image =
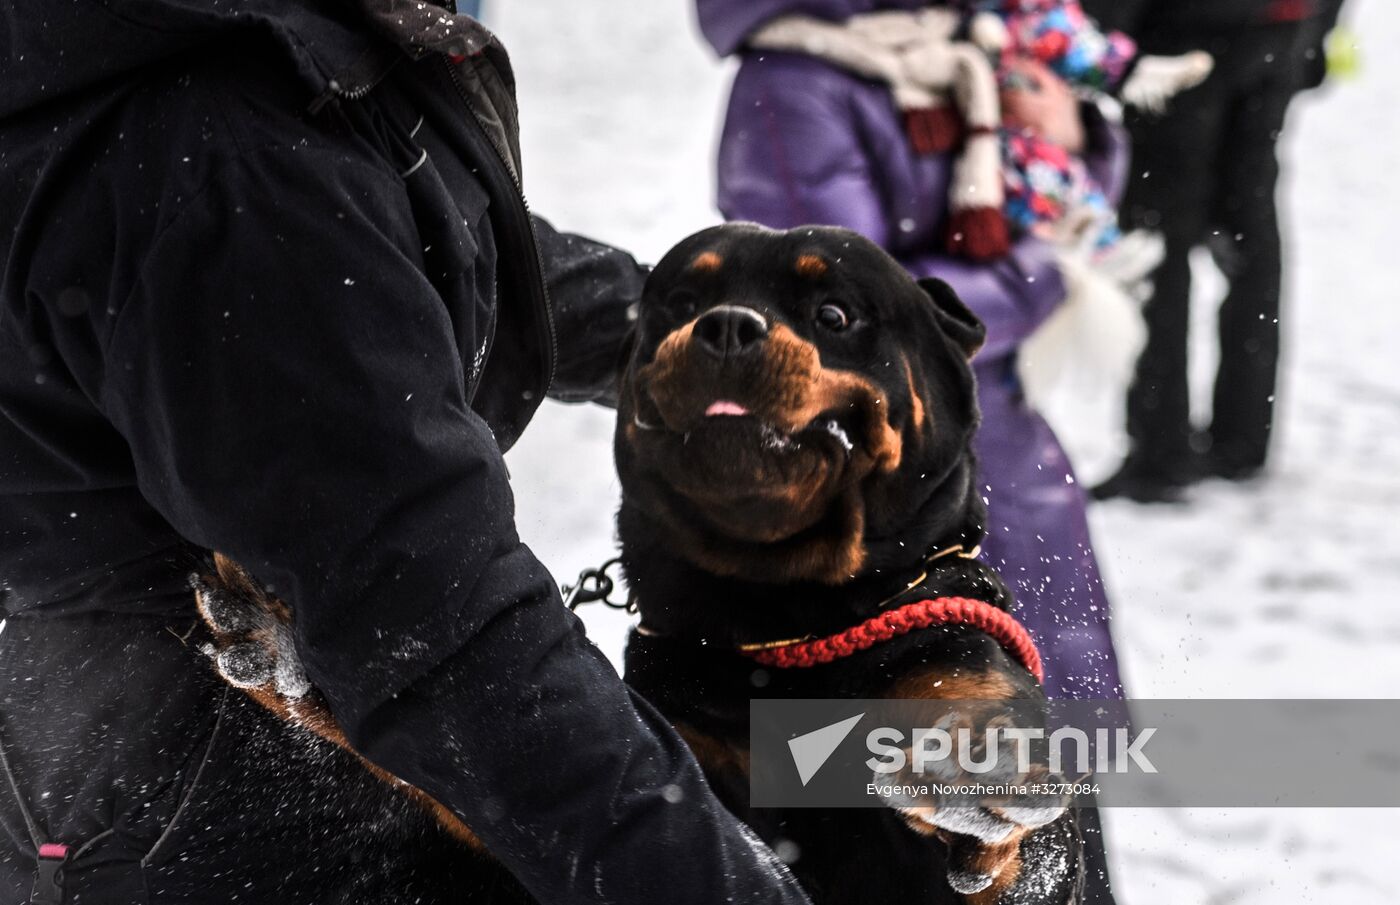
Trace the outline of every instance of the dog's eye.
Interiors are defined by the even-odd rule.
[[[668,310],[679,316],[688,317],[694,314],[698,308],[698,294],[691,289],[677,289],[668,294],[665,298],[665,305]]]
[[[846,330],[850,324],[850,318],[845,309],[836,303],[826,303],[819,308],[816,315],[816,322],[824,328],[833,332],[840,332]]]

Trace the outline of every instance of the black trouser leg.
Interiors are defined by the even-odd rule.
[[[1279,314],[1282,285],[1281,243],[1275,197],[1279,170],[1276,154],[1277,138],[1282,129],[1293,87],[1284,81],[1241,96],[1233,106],[1220,165],[1223,189],[1216,220],[1221,224],[1223,253],[1216,256],[1231,285],[1219,312],[1220,364],[1214,390],[1211,456],[1231,471],[1247,471],[1264,466],[1272,427],[1280,338]]]
[[[1143,309],[1148,330],[1147,339],[1127,400],[1127,425],[1132,444],[1132,459],[1141,470],[1166,476],[1176,470],[1186,457],[1191,429],[1187,379],[1190,279],[1189,260],[1190,244],[1168,240],[1166,258],[1154,276],[1154,293]]]
[[[1214,391],[1213,456],[1226,473],[1243,473],[1264,465],[1271,430],[1279,347],[1279,305],[1281,293],[1281,252],[1275,194],[1279,171],[1275,148],[1297,80],[1292,64],[1300,31],[1294,26],[1263,26],[1197,40],[1181,38],[1181,46],[1152,48],[1152,52],[1171,53],[1202,45],[1216,56],[1216,68],[1204,84],[1173,99],[1167,114],[1159,118],[1133,112],[1128,119],[1134,142],[1134,168],[1123,210],[1127,227],[1161,230],[1166,242],[1166,259],[1155,275],[1154,295],[1144,310],[1150,336],[1128,399],[1128,427],[1133,446],[1131,459],[1140,472],[1168,479],[1190,472],[1190,408],[1187,373],[1191,251],[1217,230],[1212,246],[1231,287],[1219,313],[1221,360]]]
[[[1228,92],[1222,80],[1213,75],[1205,84],[1176,98],[1165,116],[1131,113],[1129,121],[1134,146],[1132,176],[1124,203],[1125,227],[1161,231],[1166,244],[1166,257],[1153,276],[1153,293],[1144,310],[1149,336],[1127,399],[1127,425],[1132,444],[1131,462],[1138,471],[1170,480],[1186,469],[1190,451],[1191,424],[1188,379],[1188,336],[1191,288],[1189,253],[1205,238],[1216,177],[1214,163],[1223,122],[1228,112]]]

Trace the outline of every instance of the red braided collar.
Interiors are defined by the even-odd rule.
[[[855,626],[827,637],[741,645],[738,651],[764,665],[777,668],[808,667],[829,663],[914,631],[936,625],[966,625],[979,629],[994,638],[1040,682],[1044,679],[1041,659],[1034,642],[1025,628],[1007,612],[980,600],[955,597],[941,597],[918,601],[885,611]]]

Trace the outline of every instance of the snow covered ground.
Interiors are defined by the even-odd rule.
[[[1211,484],[1198,489],[1189,508],[1163,509],[1116,503],[1093,510],[1096,539],[1113,595],[1119,649],[1134,697],[1400,697],[1400,353],[1400,299],[1393,258],[1394,205],[1400,205],[1400,56],[1383,52],[1383,40],[1400,33],[1400,6],[1390,0],[1351,0],[1349,18],[1367,53],[1362,77],[1296,103],[1285,139],[1285,211],[1290,258],[1285,329],[1288,345],[1275,470],[1264,482],[1245,487]],[[524,108],[525,173],[533,205],[562,226],[619,244],[652,261],[677,239],[718,219],[712,205],[712,153],[729,73],[698,41],[686,0],[488,1],[488,17],[514,51]],[[1400,848],[1394,811],[1122,810],[1109,814],[1119,899],[1125,905],[1210,903],[1393,903],[1398,899],[1393,860]],[[550,406],[511,456],[523,533],[562,580],[610,556],[617,489],[610,455],[611,417],[604,411]],[[1078,398],[1053,412],[1087,479],[1101,476],[1115,458],[1115,443],[1099,429],[1103,407]],[[1211,370],[1210,305],[1219,293],[1204,261],[1196,363],[1203,399]],[[628,617],[596,608],[586,614],[592,636],[612,658],[619,657]]]

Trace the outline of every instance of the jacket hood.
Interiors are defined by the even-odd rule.
[[[839,22],[859,14],[885,9],[910,10],[932,5],[928,0],[696,0],[700,29],[707,40],[719,55],[727,56],[738,51],[749,34],[766,22],[779,16],[800,14]]]
[[[104,84],[148,66],[244,34],[262,32],[286,50],[314,99],[330,91],[350,92],[373,83],[401,54],[435,50],[466,55],[496,44],[490,32],[468,17],[451,15],[444,7],[405,0],[88,0],[12,0],[0,9],[0,118]]]

